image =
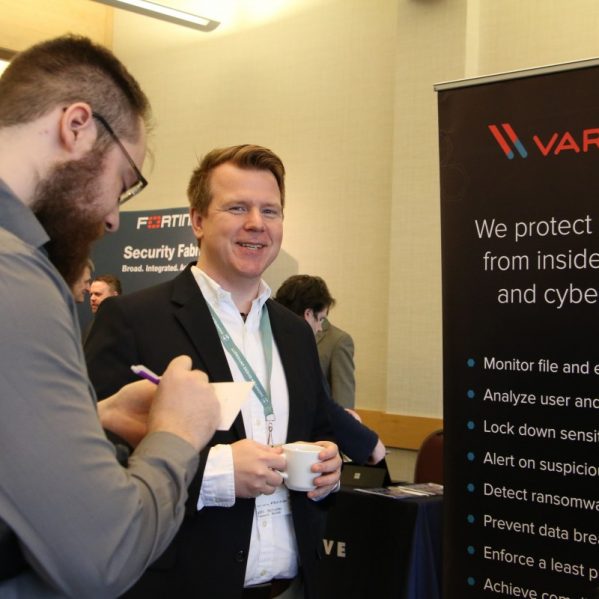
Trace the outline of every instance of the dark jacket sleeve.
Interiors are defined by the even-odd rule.
[[[100,305],[85,341],[84,348],[89,377],[96,391],[99,401],[115,393],[124,385],[138,379],[130,369],[131,365],[140,363],[140,359],[136,347],[135,336],[117,298],[108,298]]]
[[[358,421],[341,406],[329,397],[326,398],[325,405],[335,438],[341,451],[355,462],[359,464],[366,463],[377,443],[378,439],[378,435],[373,431]]]

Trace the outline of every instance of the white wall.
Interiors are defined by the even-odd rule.
[[[197,158],[215,146],[249,142],[267,145],[281,155],[288,169],[288,198],[282,259],[268,278],[274,286],[294,271],[322,275],[339,301],[331,317],[354,335],[357,348],[358,406],[404,414],[440,416],[442,385],[441,358],[441,287],[437,123],[434,83],[462,78],[599,56],[599,3],[595,0],[278,0],[274,2],[220,0],[214,6],[220,10],[224,25],[207,35],[114,10],[113,48],[140,80],[154,106],[157,123],[153,144],[156,159],[148,190],[129,206],[134,209],[185,205],[185,186]],[[50,9],[44,0],[23,0],[17,4],[1,0],[0,47],[20,49],[41,38],[68,31],[90,34],[109,43],[105,29],[110,17],[105,8],[87,0],[56,0]],[[208,1],[168,0],[188,8]]]
[[[293,271],[322,275],[340,302],[331,316],[354,335],[357,348],[358,406],[411,415],[441,416],[442,388],[441,278],[436,94],[434,83],[599,55],[599,4],[594,0],[315,0],[293,3],[293,10],[259,24],[226,29],[217,36],[184,34],[179,42],[171,35],[158,50],[133,33],[135,17],[116,13],[115,48],[140,78],[153,100],[158,123],[155,140],[157,162],[150,187],[136,206],[183,205],[185,184],[196,158],[215,146],[251,141],[272,147],[284,160],[288,170],[288,201],[283,261],[273,278],[275,284]]]
[[[394,103],[395,119],[392,165],[393,177],[391,230],[387,407],[387,411],[417,415],[440,415],[442,410],[440,225],[436,94],[432,91],[435,83],[599,56],[599,4],[594,0],[398,0],[397,54]]]
[[[385,409],[387,317],[393,120],[393,75],[395,59],[396,6],[388,1],[339,0],[308,4],[306,8],[253,27],[241,27],[224,35],[198,34],[156,51],[139,36],[128,35],[139,19],[134,15],[115,14],[115,50],[127,63],[151,98],[158,124],[153,142],[156,158],[149,188],[131,208],[186,205],[185,188],[196,159],[214,147],[247,142],[268,146],[281,156],[288,170],[283,266],[268,281],[276,287],[286,277],[297,272],[320,275],[326,280],[338,303],[331,315],[335,323],[351,332],[357,345],[358,404]]]

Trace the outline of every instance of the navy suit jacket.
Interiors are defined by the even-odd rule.
[[[101,305],[85,344],[89,375],[101,400],[136,378],[130,370],[131,364],[143,364],[160,375],[174,356],[185,354],[192,357],[193,367],[206,371],[211,382],[231,381],[232,377],[222,345],[203,296],[189,267],[169,282],[134,293],[107,299]],[[237,498],[234,506],[229,508],[207,507],[198,512],[196,508],[201,482],[209,448],[216,444],[231,444],[246,437],[241,413],[229,431],[218,431],[201,454],[199,471],[190,485],[186,516],[178,533],[169,547],[125,596],[150,598],[167,597],[205,597],[209,599],[237,599],[242,594],[255,500]],[[278,303],[268,300],[267,305],[273,336],[280,354],[289,392],[289,418],[287,441],[332,439],[332,434],[325,402],[330,400],[324,387],[314,336],[308,325]],[[319,502],[310,501],[304,493],[290,492],[292,514],[298,547],[300,566],[303,572],[306,598],[316,597],[316,568],[322,549],[326,500]]]

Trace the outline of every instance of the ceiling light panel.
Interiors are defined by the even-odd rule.
[[[94,0],[94,1],[120,9],[131,11],[143,15],[159,19],[205,32],[213,31],[221,22],[209,18],[179,10],[155,3],[144,0]]]

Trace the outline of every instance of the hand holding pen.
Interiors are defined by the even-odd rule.
[[[193,445],[198,451],[205,446],[215,432],[220,416],[220,408],[214,392],[210,385],[206,374],[198,370],[192,370],[192,362],[188,356],[179,356],[172,360],[161,377],[147,369],[141,369],[142,377],[159,384],[148,418],[148,434],[155,431],[170,432],[183,438]]]
[[[144,365],[132,365],[131,369],[134,373],[140,377],[145,379],[157,385],[160,383],[160,377]]]
[[[98,410],[103,425],[134,445],[147,433],[160,432],[168,432],[177,435],[188,442],[198,451],[205,446],[215,432],[220,416],[220,408],[214,392],[209,383],[205,373],[191,368],[191,359],[187,356],[179,356],[173,359],[161,377],[144,367],[136,364],[134,372],[139,376],[152,382],[156,387],[140,381],[125,386],[115,395],[99,403]]]

